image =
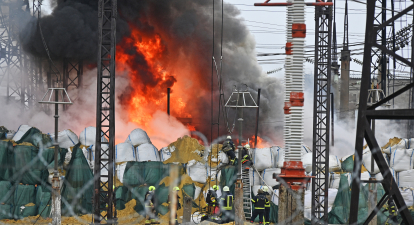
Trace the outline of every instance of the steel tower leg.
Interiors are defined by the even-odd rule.
[[[95,180],[94,205],[94,223],[99,224],[102,220],[106,220],[106,223],[112,224],[116,223],[115,212],[113,183],[115,162],[114,158],[115,146],[114,140],[115,134],[115,68],[116,34],[117,0],[99,0],[98,11],[98,20],[99,40],[97,72],[98,77],[97,84],[97,108],[96,125],[95,164],[94,168]],[[109,139],[108,143],[104,138]],[[101,211],[107,212],[102,214]]]
[[[376,0],[367,1],[366,31],[364,50],[361,84],[355,146],[355,155],[351,199],[351,203],[349,220],[349,224],[357,224],[360,186],[360,181],[363,144],[364,139],[365,139],[384,179],[382,182],[385,192],[385,200],[383,198],[367,219],[364,224],[368,224],[378,210],[385,202],[386,198],[392,197],[405,224],[414,224],[413,220],[389,168],[382,154],[373,132],[370,126],[371,120],[386,119],[414,119],[414,109],[385,110],[374,110],[379,106],[389,101],[413,87],[413,82],[369,107],[367,106],[368,96],[368,89],[370,88],[372,71],[371,66],[377,63],[372,59],[378,56],[380,50],[414,69],[413,63],[382,45],[377,43],[378,39],[376,39],[378,32],[397,19],[414,9],[414,4],[408,7],[390,19],[376,25],[377,16],[375,14]]]
[[[327,224],[328,218],[328,203],[327,199],[328,193],[329,157],[329,142],[330,120],[330,101],[331,73],[331,45],[332,23],[332,6],[327,6],[323,7],[315,7],[315,56],[314,79],[314,105],[313,136],[313,155],[312,170],[315,177],[312,180],[312,207],[311,211],[312,219],[312,224]]]
[[[6,86],[7,102],[20,102],[23,111],[25,109],[26,97],[26,84],[23,66],[23,56],[22,58],[20,43],[18,42],[18,38],[15,34],[16,24],[15,11],[20,9],[24,5],[29,3],[25,1],[19,2],[1,2],[1,6],[4,6],[0,9],[1,17],[1,31],[0,35],[3,42],[1,44],[1,65],[3,74],[0,77],[0,82],[6,82]]]

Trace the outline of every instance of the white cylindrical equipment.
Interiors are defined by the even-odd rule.
[[[304,114],[304,110],[303,106],[291,106],[290,111],[290,119],[289,124],[290,134],[288,143],[289,145],[289,149],[287,149],[285,156],[285,161],[301,161],[301,151],[303,140],[304,129],[303,118]],[[295,92],[304,93],[304,52],[305,38],[299,37],[295,37],[292,34],[292,60],[291,65],[289,71],[290,71],[291,83],[287,85],[286,89],[289,91],[289,99],[291,92]],[[305,5],[304,0],[294,0],[293,2],[291,14],[292,20],[292,24],[305,24]]]
[[[292,55],[286,55],[285,70],[285,96],[284,101],[288,103],[290,102],[290,95],[291,89],[290,91],[291,83],[291,73],[290,75],[292,60]],[[286,47],[288,47],[288,43],[292,43],[292,22],[293,24],[292,15],[291,17],[292,13],[293,6],[289,5],[287,8],[286,20],[287,28],[287,32],[286,36],[287,42]],[[285,151],[289,151],[290,139],[290,114],[284,114],[285,121],[284,128],[284,139],[285,145],[284,147]],[[292,2],[292,0],[288,0],[288,4]]]

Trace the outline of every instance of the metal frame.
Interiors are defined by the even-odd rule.
[[[82,86],[83,76],[83,62],[84,61],[80,60],[76,62],[72,62],[66,59],[63,62],[63,87],[69,90],[70,87],[76,88],[80,88]],[[71,73],[76,75],[75,76],[71,76],[70,77]]]
[[[73,89],[77,89],[81,88],[83,79],[83,62],[84,61],[80,60],[74,63],[68,60],[69,59],[64,59],[63,62],[63,87],[67,89],[69,91]],[[68,105],[64,105],[62,109],[67,110],[68,109]]]
[[[377,77],[381,72],[381,81],[380,79],[381,88],[384,92],[384,94],[387,94],[386,89],[386,81],[387,61],[385,52],[378,48],[373,48],[371,52],[372,62],[371,60],[372,66],[371,75],[374,75],[377,71]],[[378,11],[374,18],[374,22],[373,27],[377,26],[378,27],[376,35],[376,41],[381,40],[381,44],[384,48],[387,44],[386,39],[386,26],[382,26],[380,25],[386,21],[386,4],[387,0],[377,0],[381,5],[382,9]]]
[[[35,106],[32,104],[35,103],[41,93],[44,92],[44,86],[42,76],[42,61],[41,57],[30,56],[28,55],[26,56],[30,63],[28,66],[29,81],[29,85],[31,89],[31,90],[28,101],[29,101],[29,106],[31,107]],[[32,17],[36,18],[37,22],[36,27],[37,31],[40,29],[39,22],[40,17],[41,19],[41,9],[42,1],[44,0],[33,0],[33,12]]]
[[[378,32],[395,20],[404,15],[409,11],[413,9],[414,5],[410,6],[387,21],[383,20],[381,24],[376,25],[377,19],[375,15],[375,8],[376,0],[367,1],[366,35],[365,40],[363,62],[360,96],[358,114],[358,119],[356,132],[355,155],[351,199],[351,203],[349,220],[349,224],[357,224],[358,216],[358,209],[360,186],[360,182],[361,168],[361,163],[364,139],[366,140],[373,157],[379,168],[384,178],[382,182],[386,194],[369,216],[364,224],[368,224],[382,206],[386,201],[388,197],[392,197],[400,213],[405,224],[414,224],[414,220],[411,216],[397,185],[383,156],[374,134],[370,126],[372,119],[414,119],[414,109],[392,110],[374,110],[379,106],[403,93],[407,90],[413,87],[414,83],[410,84],[373,105],[368,107],[367,103],[368,99],[368,90],[371,83],[371,68],[373,55],[371,55],[373,47],[377,47],[385,53],[390,55],[406,64],[414,69],[413,63],[408,61],[394,52],[386,49],[385,47],[377,43],[377,36]],[[376,49],[374,56],[378,56]]]
[[[99,41],[97,71],[98,78],[97,85],[97,105],[96,128],[95,161],[94,172],[95,176],[94,207],[94,223],[99,224],[103,219],[109,224],[116,223],[115,203],[113,186],[114,182],[115,152],[115,72],[116,32],[117,0],[99,0],[98,7],[98,27]],[[108,150],[102,150],[101,144],[108,145]],[[101,174],[101,169],[107,169],[108,175]],[[101,211],[106,211],[106,214],[101,215]],[[109,140],[107,143],[105,139]]]
[[[332,6],[315,7],[315,54],[314,79],[314,105],[313,136],[313,150],[312,169],[314,177],[312,180],[312,207],[311,211],[312,219],[312,224],[327,224],[328,220],[328,203],[327,199],[329,179],[329,142],[330,120],[330,97],[331,75],[331,54],[332,14]],[[332,3],[332,0],[327,1]]]
[[[1,44],[0,51],[0,62],[1,66],[0,73],[0,85],[5,79],[6,85],[6,92],[7,102],[9,102],[15,98],[21,105],[23,110],[25,109],[26,97],[26,88],[27,82],[24,78],[23,71],[24,73],[24,66],[20,43],[18,41],[18,37],[13,25],[14,17],[16,14],[13,12],[25,5],[27,10],[29,9],[29,4],[27,0],[21,0],[23,1],[11,3],[6,1],[0,1],[0,5],[5,7],[0,9],[0,40]]]

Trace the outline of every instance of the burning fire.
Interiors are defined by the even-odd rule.
[[[265,148],[273,146],[268,142],[264,140],[258,136],[257,139],[257,148]],[[253,143],[254,145],[254,136],[252,136],[251,143],[250,145],[252,146]]]
[[[158,110],[167,111],[167,88],[171,88],[171,115],[176,117],[185,118],[190,118],[193,116],[187,112],[186,108],[187,104],[179,90],[180,85],[177,86],[176,74],[183,71],[178,71],[172,65],[171,60],[176,60],[173,58],[169,58],[167,48],[160,35],[148,36],[130,24],[131,31],[131,35],[124,38],[117,46],[116,52],[117,68],[118,72],[126,72],[130,80],[130,89],[126,95],[121,97],[121,102],[128,109],[129,120],[135,123],[144,129],[147,129],[149,124],[153,117],[153,114]],[[195,131],[195,126],[190,128]]]
[[[243,146],[247,144],[248,143],[252,149],[253,147],[257,148],[265,148],[275,146],[270,143],[266,141],[258,136],[257,139],[257,147],[255,145],[254,147],[255,137],[253,134],[253,136],[249,138],[248,142],[243,142],[242,145]],[[237,146],[238,145],[239,141],[237,138],[234,142]]]

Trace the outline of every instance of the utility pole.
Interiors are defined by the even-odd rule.
[[[234,89],[225,105],[226,108],[235,108],[237,111],[237,120],[239,124],[239,134],[238,157],[237,179],[235,183],[235,194],[234,198],[235,198],[234,202],[235,214],[235,224],[240,225],[244,224],[245,216],[243,205],[243,191],[242,168],[242,162],[241,164],[242,156],[242,147],[243,137],[242,133],[243,129],[243,112],[244,108],[258,108],[258,106],[250,93],[247,89],[247,84],[245,90],[240,90]],[[246,104],[246,102],[252,102],[252,104]],[[232,102],[236,102],[236,104],[232,104]]]
[[[334,95],[330,96],[335,98],[330,102],[334,102],[335,103],[331,105],[335,105],[337,108],[340,104],[340,88],[339,75],[340,77],[339,71],[340,65],[339,67],[338,61],[337,46],[336,25],[336,1],[334,1],[334,5],[333,9],[334,11],[332,16],[333,18],[333,23],[332,44],[332,64],[331,69],[332,73],[331,80],[332,88],[331,92]],[[334,111],[332,106],[331,109],[332,119],[333,117]],[[332,139],[333,141],[333,136]]]
[[[344,27],[343,48],[341,52],[341,78],[340,87],[341,85],[340,92],[340,112],[339,116],[341,120],[345,120],[349,118],[350,118],[349,105],[349,82],[350,60],[350,51],[348,45],[349,47],[348,28],[348,1],[346,0],[345,3]]]
[[[59,152],[58,133],[58,117],[59,119],[58,108],[59,104],[66,105],[72,103],[65,89],[66,88],[56,87],[54,88],[49,88],[39,103],[44,104],[55,104],[55,116],[54,114],[55,121],[55,125],[54,148],[55,148],[54,155],[54,173],[52,181],[52,208],[51,212],[52,216],[52,225],[61,225],[61,207],[60,178],[58,168],[58,156]],[[59,86],[60,82],[56,82],[56,86]],[[49,98],[45,97],[49,94]],[[56,100],[50,100],[54,98]],[[58,98],[61,96],[61,99]]]

